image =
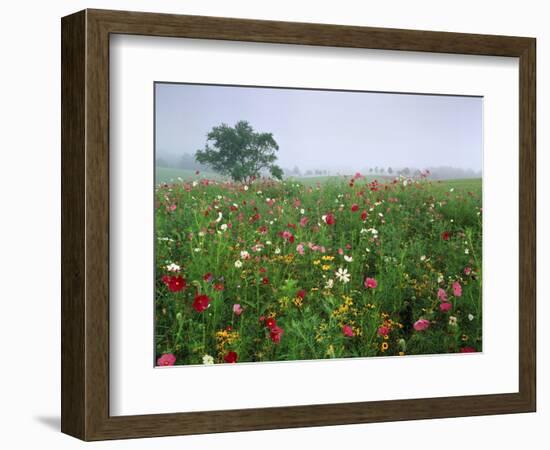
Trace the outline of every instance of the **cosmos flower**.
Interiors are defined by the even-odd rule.
[[[167,287],[168,287],[169,291],[174,293],[182,290],[187,287],[187,284],[185,279],[181,276],[168,276],[166,275],[162,277],[162,280]]]
[[[450,238],[450,233],[448,231],[444,231],[441,235],[441,237],[444,241],[448,241]]]
[[[224,357],[224,361],[227,363],[236,363],[238,359],[238,354],[234,351],[229,351]]]
[[[450,311],[452,308],[452,303],[445,301],[446,302],[441,302],[439,306],[440,311],[445,313],[446,312]]]
[[[192,305],[196,312],[202,312],[208,308],[211,300],[207,295],[201,294],[197,294],[195,297]]]
[[[174,263],[173,263],[166,265],[166,270],[170,272],[179,272],[181,269],[182,268],[178,265]]]
[[[234,266],[237,268],[242,268],[243,264],[242,261],[238,260],[236,262],[235,260]]]
[[[352,337],[354,336],[354,332],[351,326],[347,325],[343,325],[342,330],[343,334],[348,337]]]
[[[276,325],[270,328],[270,338],[273,342],[277,344],[279,343],[284,332],[284,330]]]
[[[424,319],[420,319],[416,321],[413,326],[416,331],[423,331],[430,327],[430,323],[428,320]]]
[[[367,277],[364,282],[364,284],[365,288],[370,289],[375,289],[377,286],[377,281],[373,278],[371,278]]]
[[[345,284],[349,282],[350,280],[350,274],[349,274],[347,269],[339,268],[335,273],[336,278],[340,281]]]
[[[382,336],[386,336],[389,334],[390,330],[390,328],[386,326],[380,326],[377,331],[378,335]]]
[[[353,257],[350,255],[351,256],[345,255],[344,256],[344,260],[349,263],[351,263],[353,261]]]
[[[447,294],[446,293],[444,289],[440,288],[438,288],[438,295],[437,293],[438,299],[442,302],[447,302],[448,300]]]
[[[335,223],[335,217],[332,213],[328,213],[328,214],[322,216],[322,220],[328,225],[334,225]]]
[[[211,355],[205,354],[202,359],[204,365],[210,365],[214,364],[214,359]]]
[[[462,293],[462,288],[459,282],[458,281],[454,281],[452,285],[453,291],[453,295],[456,297],[461,297]]]
[[[243,309],[240,304],[234,304],[233,307],[233,313],[238,316],[240,316],[244,310]]]
[[[176,357],[171,353],[165,353],[167,354],[163,354],[159,359],[158,357],[157,364],[159,366],[172,366],[174,365],[176,361]]]

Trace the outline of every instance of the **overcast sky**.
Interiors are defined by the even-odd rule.
[[[215,126],[225,123],[232,126],[239,120],[247,120],[256,131],[271,132],[279,146],[279,165],[291,169],[297,165],[302,171],[315,168],[347,172],[376,166],[388,168],[451,166],[479,171],[482,163],[482,97],[468,97],[309,90],[175,84],[157,83],[156,88],[156,146],[157,158],[193,152],[204,147],[207,133]]]

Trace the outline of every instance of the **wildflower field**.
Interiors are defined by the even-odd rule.
[[[278,181],[260,178],[247,184],[196,177],[157,185],[155,210],[156,280],[155,309],[156,365],[180,365],[475,352],[482,350],[482,253],[481,180],[433,181],[424,176],[416,178],[388,178],[376,180],[359,175]]]

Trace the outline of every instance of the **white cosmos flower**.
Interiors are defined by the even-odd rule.
[[[208,354],[204,355],[202,361],[203,359],[203,364],[207,365],[211,365],[214,364],[214,358],[210,355],[206,355]]]
[[[194,252],[199,252],[202,250],[199,248],[194,248]]]
[[[439,276],[438,274],[438,277],[437,281],[438,283],[442,283],[444,280],[444,276],[440,274]]]
[[[224,225],[223,223],[220,227],[222,231],[226,231],[228,229],[228,225],[224,223]]]
[[[272,245],[272,242],[268,240],[267,242],[266,240],[266,245],[269,245],[267,246]]]
[[[250,258],[250,255],[248,251],[244,250],[240,252],[240,255],[241,259],[246,259]]]
[[[237,268],[241,268],[243,265],[242,261],[238,260],[236,262],[235,260],[234,266]]]
[[[332,289],[332,288],[334,285],[334,281],[333,279],[330,279],[326,282],[325,287],[327,289]]]
[[[300,214],[303,214],[301,215],[305,214],[305,209],[301,208],[303,209],[300,209]]]
[[[277,247],[274,252],[274,253],[278,255],[279,254],[281,253],[281,249]]]
[[[474,319],[474,315],[470,313],[469,315],[468,313],[468,317],[469,321],[472,321]]]
[[[198,182],[197,181],[193,181],[192,184],[193,188],[194,187],[198,186]]]
[[[351,262],[353,261],[353,257],[352,256],[344,255],[344,260],[347,262]]]
[[[174,263],[172,263],[166,266],[166,270],[170,272],[179,272],[181,269],[182,268],[178,265]]]
[[[457,326],[457,318],[454,316],[450,316],[449,318],[449,322],[448,322],[450,326]]]
[[[336,278],[340,281],[345,284],[349,282],[350,280],[350,275],[346,269],[339,268],[335,273]]]
[[[247,192],[249,188],[246,184],[244,187],[245,192],[246,190]]]
[[[464,252],[467,256],[469,253],[469,249],[467,248],[465,248]]]

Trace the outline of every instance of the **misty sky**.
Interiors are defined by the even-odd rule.
[[[482,97],[469,97],[284,89],[193,85],[156,83],[156,146],[157,158],[188,153],[204,148],[207,133],[215,126],[225,123],[232,126],[239,120],[247,120],[256,131],[271,132],[279,146],[279,165],[291,169],[297,165],[302,171],[309,169],[329,169],[333,171],[349,172],[377,166],[387,168],[452,166],[465,169],[481,170],[482,158]]]

